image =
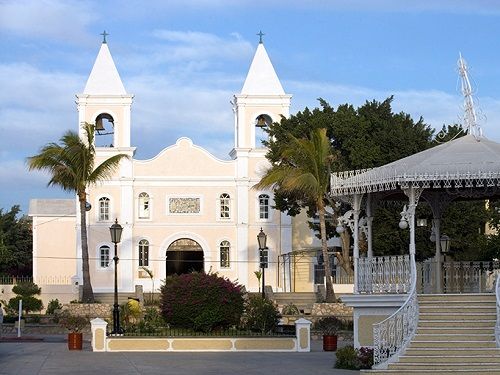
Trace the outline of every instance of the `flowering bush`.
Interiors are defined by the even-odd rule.
[[[166,322],[172,325],[208,332],[215,328],[225,328],[239,324],[244,306],[242,287],[238,284],[219,276],[215,273],[211,274],[199,273],[195,273],[168,276],[161,288],[161,312]]]
[[[337,350],[336,355],[336,359],[335,368],[344,369],[350,369],[354,370],[365,369],[370,369],[373,364],[373,349],[365,347],[361,347],[360,349],[356,349],[352,346],[347,346]]]

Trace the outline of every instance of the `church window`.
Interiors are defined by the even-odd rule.
[[[225,193],[224,193],[220,195],[220,218],[223,219],[230,219],[230,198],[229,194]]]
[[[269,219],[269,210],[270,212],[269,205],[269,195],[265,194],[261,194],[260,196],[259,194],[259,218],[265,220]]]
[[[138,217],[141,219],[149,219],[150,217],[150,198],[148,194],[144,192],[143,192],[139,194],[139,210]]]
[[[222,241],[220,244],[220,267],[223,268],[229,268],[230,266],[230,245],[229,241]]]
[[[145,266],[145,267],[149,266],[149,242],[144,239],[139,242],[139,266]]]
[[[99,252],[99,263],[101,268],[108,268],[110,260],[110,247],[106,245],[104,245],[100,247]]]
[[[110,219],[110,199],[106,197],[103,197],[99,199],[99,221],[109,221]]]

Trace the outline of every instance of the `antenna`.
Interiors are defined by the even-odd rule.
[[[463,131],[467,130],[468,134],[472,134],[476,139],[482,137],[482,130],[477,120],[476,109],[475,111],[474,103],[471,86],[468,74],[468,68],[466,62],[462,56],[459,52],[458,67],[459,73],[461,80],[461,91],[463,95],[464,99],[464,123],[461,127],[465,130]]]

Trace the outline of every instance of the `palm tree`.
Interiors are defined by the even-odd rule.
[[[335,302],[335,295],[330,270],[330,262],[327,245],[327,239],[325,215],[326,214],[325,201],[329,190],[330,172],[330,167],[335,157],[325,128],[317,128],[312,131],[309,138],[297,138],[288,133],[288,141],[282,149],[279,160],[270,167],[260,181],[254,187],[260,189],[272,187],[271,186],[304,202],[308,202],[309,207],[316,210],[319,216],[322,250],[324,261],[326,281],[326,302]]]
[[[123,158],[128,158],[128,155],[120,154],[110,157],[94,168],[95,160],[94,130],[95,126],[86,122],[83,126],[83,137],[79,136],[76,132],[68,131],[61,137],[60,144],[50,143],[41,148],[40,153],[28,158],[27,162],[29,170],[44,170],[49,172],[51,176],[48,186],[53,185],[60,186],[63,190],[75,192],[78,198],[81,223],[82,271],[83,275],[83,289],[82,302],[94,302],[94,296],[90,278],[86,217],[86,205],[87,187],[110,177]]]

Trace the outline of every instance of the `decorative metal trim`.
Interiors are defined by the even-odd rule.
[[[413,255],[410,260],[411,266],[411,288],[405,303],[393,314],[384,320],[373,325],[374,347],[374,369],[386,369],[388,364],[396,361],[412,340],[415,334],[417,328],[419,311],[416,289],[416,282],[417,280],[415,259]]]
[[[421,188],[430,187],[429,182],[432,182],[432,188],[438,188],[457,189],[455,194],[464,193],[457,190],[465,186],[480,188],[496,187],[500,186],[500,171],[478,171],[436,173],[408,174],[390,166],[371,169],[377,173],[365,174],[368,170],[356,170],[333,173],[331,177],[331,192],[332,196],[337,196],[341,195],[346,196],[359,193],[390,191],[398,188],[405,189],[410,187]]]

